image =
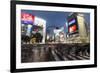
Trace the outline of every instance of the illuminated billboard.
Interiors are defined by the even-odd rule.
[[[26,13],[21,13],[21,23],[24,24],[33,24],[34,20],[34,16],[32,14]]]
[[[77,30],[77,26],[74,24],[73,26],[69,27],[68,31],[69,29],[69,33],[75,32]]]
[[[77,32],[78,32],[78,28],[77,17],[76,18],[77,14],[73,13],[69,16],[68,15],[67,21],[68,19],[68,33],[70,34],[74,33],[73,34]]]
[[[73,20],[69,21],[69,25],[71,25],[75,23],[77,21],[75,19],[71,19]]]

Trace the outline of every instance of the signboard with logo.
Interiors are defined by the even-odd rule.
[[[26,13],[21,13],[21,23],[24,24],[33,24],[34,20],[34,16],[32,14]]]

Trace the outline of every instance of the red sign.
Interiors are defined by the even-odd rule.
[[[77,27],[78,26],[74,25],[70,27],[69,28],[69,32],[75,32]]]
[[[33,24],[34,18],[35,17],[31,14],[27,13],[21,13],[21,20],[23,24]]]

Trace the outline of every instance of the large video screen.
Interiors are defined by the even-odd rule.
[[[69,30],[69,33],[72,33],[77,31],[77,25],[75,23],[72,27],[71,25],[68,30]]]
[[[69,20],[68,19],[68,24],[71,25],[75,23],[76,23],[76,19],[74,18]]]
[[[68,25],[68,32],[69,34],[73,34],[77,32],[78,32],[78,25],[77,18],[77,14],[76,13],[72,13],[71,15],[67,17]]]

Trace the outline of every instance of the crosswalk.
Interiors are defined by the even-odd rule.
[[[47,46],[43,47],[39,47],[27,46],[22,46],[21,53],[21,62],[39,62],[54,61],[63,61],[78,60],[89,60],[90,59],[90,55],[88,51],[79,50],[75,50],[76,49],[78,48],[74,48],[74,50],[72,49],[67,47],[63,48],[65,47],[61,48],[61,47],[56,48],[58,47],[51,47],[51,48]]]
[[[63,53],[56,51],[58,50],[52,50],[52,54],[55,60],[57,61],[60,60],[58,61],[62,60],[66,61],[71,60],[86,60],[90,59],[90,56],[88,55],[82,55],[84,56],[79,55],[69,54],[61,54]]]

